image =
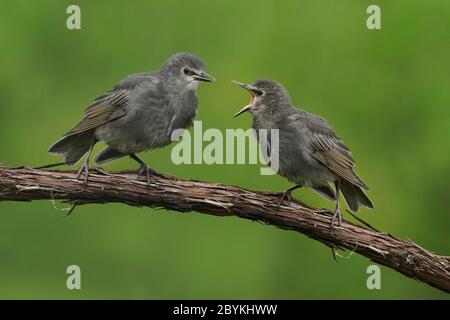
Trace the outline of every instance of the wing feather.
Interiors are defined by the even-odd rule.
[[[121,81],[111,90],[95,99],[91,105],[86,110],[83,118],[75,127],[65,134],[65,136],[76,134],[97,128],[103,125],[126,115],[131,94],[137,89],[144,86],[152,86],[154,87],[157,82],[156,73],[140,73],[129,75],[127,78]]]
[[[91,106],[86,109],[84,117],[74,128],[69,131],[66,135],[76,134],[93,129],[124,116],[126,112],[125,106],[127,105],[129,96],[131,91],[130,89],[113,89],[104,95],[96,99]]]
[[[314,151],[312,155],[313,157],[339,176],[344,179],[352,183],[365,189],[369,188],[356,174],[353,169],[355,163],[348,148],[343,143],[342,141],[333,134],[331,135],[326,135],[322,133],[313,133],[311,141],[311,145]],[[342,147],[343,144],[345,147]]]
[[[326,120],[302,110],[297,111],[288,117],[294,121],[299,121],[299,127],[307,128],[311,138],[310,145],[313,157],[333,172],[343,179],[347,180],[351,183],[368,190],[368,186],[358,177],[353,168],[355,163],[350,150],[338,136],[334,132]]]

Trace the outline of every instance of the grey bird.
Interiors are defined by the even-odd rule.
[[[200,81],[213,82],[214,78],[206,73],[203,61],[196,55],[189,53],[177,53],[170,57],[162,66],[159,71],[133,74],[121,81],[112,89],[94,100],[92,104],[85,110],[85,114],[82,120],[59,140],[49,148],[49,152],[62,155],[66,165],[74,165],[85,155],[84,162],[77,174],[77,179],[85,171],[84,187],[86,185],[89,172],[89,159],[94,146],[99,141],[104,141],[108,146],[94,157],[97,164],[102,164],[125,156],[129,156],[140,164],[138,176],[146,174],[147,185],[149,185],[149,174],[152,170],[144,161],[137,157],[136,153],[163,147],[170,144],[172,132],[177,129],[190,127],[196,114],[198,102],[196,91]]]
[[[340,225],[342,220],[339,199],[340,192],[342,193],[350,209],[356,213],[363,206],[373,209],[373,204],[364,191],[368,189],[367,185],[358,177],[354,170],[355,161],[350,150],[336,134],[326,120],[322,118],[297,108],[293,107],[290,96],[285,88],[274,80],[258,80],[251,85],[233,81],[251,93],[251,103],[236,113],[235,117],[245,112],[253,113],[253,128],[257,131],[261,129],[278,129],[279,137],[279,174],[296,184],[283,193],[278,204],[279,207],[285,198],[290,201],[292,191],[303,186],[310,187],[322,195],[336,201],[336,205],[330,226],[334,227],[334,222],[337,217]],[[334,184],[335,190],[331,188],[330,183]],[[270,148],[270,139],[266,142]]]

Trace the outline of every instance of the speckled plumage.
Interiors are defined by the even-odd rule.
[[[178,53],[169,58],[163,65],[159,71],[153,72],[134,74],[119,82],[114,88],[98,98],[86,109],[84,117],[79,124],[64,135],[60,140],[50,147],[49,152],[63,155],[66,164],[73,164],[86,154],[88,159],[94,144],[98,141],[104,141],[108,146],[95,157],[96,163],[101,164],[128,155],[143,165],[146,165],[133,154],[165,146],[171,143],[171,134],[176,129],[187,128],[191,126],[195,117],[198,103],[196,92],[199,81],[211,81],[215,80],[204,71],[204,65],[201,59],[191,53]]]
[[[194,90],[181,87],[179,90],[175,90],[160,79],[160,75],[156,73],[151,73],[145,76],[131,76],[119,84],[116,88],[132,87],[128,104],[124,106],[125,116],[101,126],[94,131],[98,140],[105,141],[109,149],[113,149],[125,155],[163,147],[171,143],[170,137],[174,129],[191,127],[195,115],[198,103],[197,95]],[[95,162],[100,158],[100,153]],[[98,161],[99,164],[106,161]]]
[[[340,188],[350,208],[354,211],[358,211],[361,205],[372,208],[373,205],[362,189],[368,189],[367,185],[356,175],[353,168],[355,163],[350,150],[336,134],[325,119],[296,108],[292,106],[291,98],[285,88],[273,80],[258,80],[252,85],[239,84],[253,94],[251,104],[245,107],[239,114],[249,110],[253,115],[253,128],[257,131],[261,129],[279,129],[279,169],[278,174],[286,178],[298,187],[306,186],[312,188],[321,194],[332,199],[338,199]],[[334,191],[329,184],[333,182],[338,190]]]

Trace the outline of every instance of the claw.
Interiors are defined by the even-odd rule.
[[[282,193],[279,201],[277,205],[277,208],[278,210],[286,197],[288,204],[289,207],[291,200],[291,190],[286,190],[286,191]]]
[[[340,185],[339,181],[337,181],[335,182],[336,200],[336,206],[331,219],[331,223],[330,227],[332,230],[335,226],[335,219],[338,218],[339,226],[343,225],[342,224],[342,215],[340,209],[340,203],[339,199],[340,189]]]
[[[87,184],[89,173],[89,165],[85,162],[80,168],[76,176],[76,179],[79,179],[82,173],[85,172],[85,176],[82,188],[82,190],[84,190]]]
[[[93,138],[90,145],[89,149],[86,155],[85,159],[76,176],[76,179],[79,179],[84,170],[85,174],[84,183],[83,182],[82,190],[84,190],[87,184],[88,179],[89,175],[89,159],[95,144],[98,141],[94,138]]]
[[[94,166],[94,167],[90,169],[94,170],[99,173],[105,175],[109,175],[109,173],[102,168],[98,166]]]
[[[338,218],[339,226],[341,226],[342,222],[342,216],[341,212],[339,208],[336,208],[333,214],[331,221],[331,228],[334,228],[335,226],[335,219]]]
[[[282,193],[281,192],[281,197],[277,205],[277,209],[279,209],[284,199],[287,198],[288,202],[288,206],[290,206],[291,199],[291,195],[292,191],[296,190],[297,189],[302,187],[300,185],[296,185],[288,189]]]
[[[142,174],[143,175],[145,173],[146,180],[147,184],[147,188],[151,187],[150,186],[150,172],[154,173],[154,169],[153,171],[147,164],[143,163],[142,163],[139,169],[138,174],[138,180],[140,180]]]

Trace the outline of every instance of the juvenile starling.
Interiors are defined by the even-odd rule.
[[[292,191],[303,186],[312,188],[323,196],[336,201],[336,205],[331,224],[333,228],[336,217],[341,225],[342,216],[340,209],[339,194],[342,193],[350,209],[356,213],[362,205],[373,209],[373,204],[363,190],[368,190],[367,185],[358,177],[353,169],[355,163],[350,150],[334,132],[325,119],[296,108],[292,106],[291,99],[286,89],[277,82],[270,80],[258,80],[252,85],[235,82],[248,91],[252,95],[251,102],[237,113],[235,117],[249,110],[253,115],[253,128],[257,131],[261,129],[278,129],[279,137],[279,174],[296,184],[283,193],[278,204],[282,203],[286,197],[289,202]],[[334,183],[335,191],[330,187],[330,183]],[[270,139],[267,144],[270,146]]]
[[[192,53],[179,53],[170,57],[162,66],[159,71],[133,74],[118,83],[114,88],[98,98],[86,109],[84,117],[75,127],[65,134],[62,138],[49,148],[49,152],[63,156],[66,165],[73,165],[86,155],[84,162],[77,174],[77,179],[85,171],[84,185],[86,184],[89,172],[89,159],[94,146],[99,141],[104,141],[108,146],[95,157],[96,164],[102,164],[128,155],[140,164],[138,177],[145,172],[148,186],[150,167],[134,154],[141,152],[166,146],[171,143],[171,134],[176,129],[190,127],[196,114],[198,99],[196,93],[199,81],[211,82],[215,79],[206,73],[201,59]]]

